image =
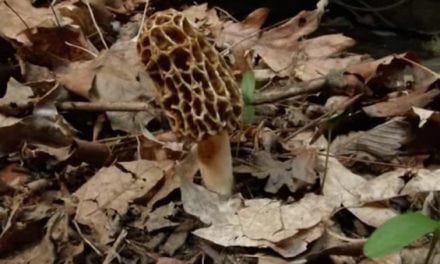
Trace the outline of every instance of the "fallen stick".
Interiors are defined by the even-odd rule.
[[[254,105],[269,103],[272,103],[277,101],[304,94],[317,92],[323,89],[327,82],[327,78],[317,78],[319,79],[312,80],[308,82],[302,83],[297,86],[291,86],[284,89],[281,88],[276,91],[264,92],[255,95],[253,102]]]

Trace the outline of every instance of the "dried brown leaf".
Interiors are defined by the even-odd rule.
[[[48,27],[52,27],[56,26],[53,14],[49,8],[37,8],[33,7],[30,1],[22,0],[15,0],[13,1],[8,1],[8,3],[11,7],[17,14],[15,14],[6,4],[2,3],[0,6],[0,14],[2,14],[0,17],[0,31],[2,35],[10,39],[14,39],[21,43],[30,44],[26,36],[23,32],[27,29],[27,26],[31,28],[44,25]],[[26,23],[26,26],[23,22],[20,18],[21,17]]]
[[[265,151],[259,151],[253,155],[252,165],[241,165],[235,168],[234,171],[240,173],[248,173],[260,179],[268,178],[265,188],[265,191],[271,193],[277,193],[282,186],[286,185],[292,193],[298,190],[298,189],[314,182],[315,175],[313,171],[313,167],[314,161],[313,156],[308,156],[307,154],[301,155],[294,159],[281,162],[272,158],[270,153]],[[299,165],[301,169],[296,170],[295,166]]]
[[[410,138],[410,128],[409,123],[400,118],[394,118],[394,119],[379,125],[367,131],[359,132],[353,132],[347,135],[339,136],[331,143],[330,150],[331,153],[337,156],[347,156],[355,158],[360,158],[367,156],[381,160],[390,160],[395,158],[403,144],[407,143]]]
[[[11,152],[18,150],[25,142],[28,144],[40,144],[55,147],[63,147],[70,146],[73,141],[73,135],[74,133],[69,125],[63,121],[62,117],[58,116],[54,119],[49,117],[31,116],[21,119],[10,118],[0,115],[0,137],[4,139],[0,144],[0,156],[4,156]]]
[[[273,70],[279,74],[288,72],[290,66],[293,66],[296,62],[297,58],[297,54],[300,50],[300,39],[314,31],[318,26],[320,20],[321,14],[318,10],[312,11],[303,11],[285,23],[277,27],[262,33],[262,34],[254,48],[268,66]]]
[[[364,107],[363,110],[371,117],[391,117],[395,116],[404,115],[408,113],[414,107],[423,107],[427,105],[432,101],[440,94],[440,90],[434,89],[425,93],[415,92],[405,95],[399,97],[394,99],[391,99],[385,102],[376,103],[376,104]]]
[[[342,205],[346,208],[363,222],[378,226],[397,214],[394,211],[388,208],[369,206],[363,206],[362,200],[360,201],[358,188],[367,182],[364,178],[351,172],[335,159],[330,157],[328,160],[328,164],[325,182],[323,189],[324,196],[336,207]],[[325,157],[320,157],[319,159],[321,166],[319,167],[322,171],[324,167]]]
[[[254,199],[241,201],[237,199],[226,201],[220,199],[217,194],[210,192],[203,188],[188,182],[182,185],[182,198],[185,211],[196,216],[205,223],[212,225],[194,231],[194,234],[224,247],[231,246],[270,248],[274,249],[285,257],[292,257],[304,251],[307,243],[317,239],[322,233],[323,229],[318,227],[320,222],[329,217],[333,209],[325,197],[309,194],[297,202],[290,204],[283,205],[278,201],[267,199]],[[290,241],[285,246],[281,241]]]
[[[137,199],[144,198],[152,193],[157,186],[163,179],[165,173],[164,171],[171,163],[160,164],[155,162],[143,160],[127,162],[118,163],[117,165],[102,169],[84,185],[73,194],[78,198],[79,202],[77,207],[75,219],[80,223],[89,226],[92,230],[94,235],[94,239],[102,246],[112,241],[112,234],[117,230],[112,230],[112,218],[106,214],[116,212],[120,215],[124,215],[127,211],[130,203]]]

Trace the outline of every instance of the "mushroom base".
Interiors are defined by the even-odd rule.
[[[198,143],[198,160],[202,178],[206,187],[210,190],[222,195],[229,196],[231,195],[234,180],[232,170],[232,162],[229,138],[228,131],[223,131],[218,134],[207,138]]]

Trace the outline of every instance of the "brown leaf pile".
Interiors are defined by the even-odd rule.
[[[118,1],[56,1],[53,6],[35,8],[28,0],[0,1],[0,44],[5,47],[0,56],[0,159],[1,226],[0,239],[0,263],[192,263],[354,263],[373,263],[361,254],[362,244],[374,228],[408,208],[421,209],[433,217],[439,217],[436,203],[440,186],[440,174],[438,157],[440,118],[438,75],[420,65],[415,54],[408,53],[373,59],[367,55],[348,53],[356,41],[341,34],[309,36],[319,28],[327,1],[320,1],[315,10],[301,12],[289,19],[263,29],[270,10],[259,8],[240,21],[235,21],[205,4],[183,8],[183,14],[221,51],[239,78],[247,71],[253,71],[257,81],[253,107],[255,111],[253,121],[234,133],[231,144],[234,157],[235,195],[227,201],[201,185],[193,148],[171,132],[162,112],[155,100],[156,93],[152,82],[141,66],[135,47],[144,8],[147,16],[157,11],[154,5],[142,0]],[[374,263],[404,263],[424,255],[428,245],[419,242],[413,247]]]

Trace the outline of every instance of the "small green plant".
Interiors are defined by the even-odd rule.
[[[255,109],[253,105],[254,96],[256,83],[255,78],[255,77],[252,70],[248,70],[250,71],[245,72],[242,79],[241,84],[242,95],[244,103],[243,114],[242,112],[243,123],[248,124],[252,122],[254,118],[255,114]]]
[[[381,257],[400,250],[414,241],[428,234],[433,234],[429,251],[425,259],[425,264],[429,263],[434,251],[435,246],[439,239],[440,231],[440,221],[436,221],[420,213],[407,213],[391,218],[373,232],[371,236],[368,239],[363,249],[365,255],[370,258]]]

